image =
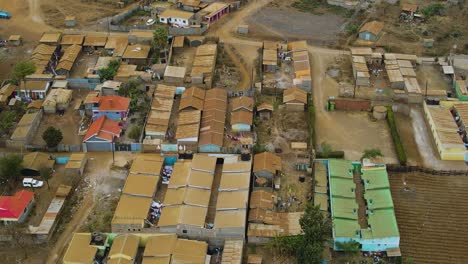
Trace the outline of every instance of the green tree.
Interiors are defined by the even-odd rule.
[[[12,128],[14,122],[16,118],[16,113],[12,111],[7,111],[9,112],[4,112],[3,116],[0,119],[0,133],[4,133],[8,132],[9,129]]]
[[[324,245],[331,228],[331,224],[329,219],[324,217],[318,206],[314,206],[312,203],[308,203],[303,216],[300,218],[299,222],[301,226],[302,234],[297,236],[276,237],[268,246],[283,255],[296,256],[296,263],[307,264],[317,264],[322,263],[323,258],[322,256]]]
[[[377,148],[373,148],[371,149],[365,149],[361,158],[362,159],[366,158],[370,158],[383,157],[384,156],[381,151],[381,150]]]
[[[47,128],[42,135],[43,140],[46,142],[47,147],[52,148],[53,148],[57,147],[60,142],[62,141],[63,137],[61,130],[51,126]]]
[[[128,137],[134,140],[138,140],[140,137],[142,131],[142,127],[141,126],[137,126],[133,125],[135,126],[130,127],[130,129],[128,133]]]
[[[346,31],[350,34],[354,34],[358,33],[358,29],[359,29],[358,25],[354,24],[348,24],[346,27]]]
[[[50,189],[49,180],[52,176],[53,171],[52,170],[51,168],[45,167],[41,167],[39,173],[40,171],[40,175],[41,179],[47,183],[48,189]]]
[[[19,82],[19,81],[24,79],[27,75],[33,74],[36,70],[36,67],[34,63],[30,61],[20,61],[22,62],[18,62],[14,67],[12,73],[14,79]]]
[[[168,39],[168,31],[166,27],[162,26],[157,26],[154,31],[153,36],[153,45],[155,49],[160,50],[164,49],[167,45]]]
[[[0,160],[0,176],[2,180],[10,182],[14,182],[18,180],[21,174],[22,166],[22,157],[18,155],[6,155],[8,156],[1,157]]]
[[[348,255],[353,255],[357,254],[360,250],[360,246],[359,242],[352,240],[353,241],[341,242],[336,242],[336,245],[338,249],[344,251],[345,254]]]
[[[120,62],[117,60],[113,60],[108,63],[108,66],[99,70],[99,76],[101,81],[112,80],[116,74],[118,69],[120,66]]]
[[[421,10],[422,14],[427,18],[434,16],[440,16],[442,15],[445,8],[444,4],[440,3],[434,3],[425,7]]]

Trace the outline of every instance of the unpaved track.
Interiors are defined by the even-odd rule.
[[[69,244],[74,232],[76,232],[84,222],[87,218],[94,206],[94,196],[90,193],[84,194],[84,199],[80,203],[80,205],[77,211],[73,215],[71,222],[67,223],[66,227],[57,240],[49,252],[49,256],[47,262],[49,264],[59,263],[59,258],[64,254],[68,244]]]

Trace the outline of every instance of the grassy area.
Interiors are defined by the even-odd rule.
[[[329,5],[326,0],[296,0],[291,6],[303,12],[307,12],[318,15],[322,14],[327,13],[327,12],[336,14],[345,17],[350,18],[353,13],[353,11],[337,6]]]

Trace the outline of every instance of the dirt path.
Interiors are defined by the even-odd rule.
[[[59,263],[59,258],[66,252],[64,252],[72,237],[74,232],[76,232],[79,228],[84,222],[94,206],[94,195],[85,194],[84,199],[80,202],[80,206],[74,215],[69,223],[67,223],[66,227],[60,235],[58,239],[55,243],[53,248],[49,252],[49,256],[47,262],[49,264]]]

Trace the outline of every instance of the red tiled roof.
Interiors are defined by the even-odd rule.
[[[119,136],[121,132],[121,129],[118,122],[107,118],[105,117],[107,116],[103,115],[100,117],[92,123],[87,132],[83,140],[83,142],[84,142],[95,136],[101,139],[103,139],[109,141],[113,141],[114,136],[120,137]]]
[[[119,96],[100,96],[99,99],[99,111],[125,111],[129,110],[130,98],[123,97]]]
[[[33,199],[34,193],[26,190],[22,190],[18,192],[13,196],[0,196],[0,219],[2,218],[19,219],[27,206],[31,201]]]

